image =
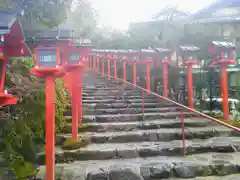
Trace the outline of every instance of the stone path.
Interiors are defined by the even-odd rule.
[[[236,173],[240,173],[240,133],[219,125],[207,119],[198,116],[174,105],[144,93],[144,114],[142,111],[142,94],[139,90],[126,86],[124,92],[119,86],[117,82],[110,81],[92,74],[87,74],[84,80],[85,85],[84,90],[83,104],[85,111],[83,121],[88,127],[79,133],[79,137],[89,138],[90,144],[83,148],[77,150],[65,151],[60,148],[61,143],[67,138],[71,137],[71,120],[66,129],[66,134],[61,134],[57,135],[56,150],[56,171],[69,180],[145,180],[172,179],[190,178],[192,180],[240,180],[240,176]],[[186,149],[183,150],[182,144],[181,116],[182,112],[184,116],[185,126],[185,143]],[[117,99],[117,97],[124,95],[124,99]],[[40,174],[44,174],[44,168],[42,168]],[[65,114],[71,116],[71,111]]]

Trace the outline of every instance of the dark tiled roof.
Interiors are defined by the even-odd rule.
[[[26,35],[27,39],[42,40],[69,40],[73,38],[73,34],[72,30],[68,29],[60,29],[57,28],[48,30],[37,31],[39,30],[26,31]]]
[[[201,49],[195,46],[180,46],[180,50],[182,51],[189,52],[193,52],[198,51]]]
[[[11,27],[17,19],[19,16],[23,15],[23,11],[11,11],[3,10],[1,11],[0,12],[0,34],[4,34],[9,33]]]

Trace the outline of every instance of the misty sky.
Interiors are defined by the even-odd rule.
[[[200,9],[212,3],[215,0],[92,0],[93,6],[99,13],[100,17],[99,21],[100,25],[108,25],[120,30],[128,29],[127,28],[130,22],[134,22],[145,21],[150,20],[152,16],[153,16],[163,8],[167,5],[177,5],[181,9],[187,12],[195,12]]]

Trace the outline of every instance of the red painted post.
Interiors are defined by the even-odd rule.
[[[117,61],[118,60],[114,59],[114,78],[116,81],[117,77]]]
[[[72,77],[71,76],[72,82],[72,140],[76,141],[78,138],[78,106],[79,104],[78,105],[79,98],[78,100],[79,95],[77,94],[79,94],[78,89],[76,86],[77,83],[77,86],[79,82],[78,81],[78,71],[75,70],[75,71],[70,72]],[[75,81],[73,80],[77,80],[77,82]]]
[[[187,70],[188,84],[188,100],[189,108],[192,108],[193,110],[194,106],[194,96],[193,91],[192,72],[192,64],[188,64],[187,66]]]
[[[181,112],[181,116],[182,130],[182,141],[183,155],[184,157],[186,154],[185,139],[185,129],[184,116],[183,112]]]
[[[55,97],[54,78],[49,76],[44,80],[46,81],[45,90],[45,100],[46,98],[45,105],[45,111],[46,121],[45,125],[46,131],[46,139],[45,137],[46,143],[45,147],[46,149],[46,170],[47,168],[46,174],[47,180],[53,180],[55,179],[54,174],[55,174],[54,170],[55,164],[55,150],[54,152],[55,144]]]
[[[226,64],[222,64],[221,67],[221,91],[223,102],[222,100],[222,105],[223,109],[224,119],[229,122],[230,117],[229,116],[229,110],[228,95],[228,89],[227,74],[226,66],[227,66]]]
[[[136,69],[136,62],[134,62],[133,65],[133,84],[135,88],[136,86],[136,78],[137,74]]]
[[[92,69],[92,63],[94,56],[92,54],[92,58],[89,59],[89,69]]]
[[[97,72],[100,73],[100,59],[101,58],[97,57]]]
[[[110,80],[111,72],[111,68],[110,70],[111,66],[111,60],[109,56],[108,59],[108,80]]]
[[[102,63],[101,61],[102,65],[102,75],[104,75],[105,71],[104,67],[105,68],[104,62],[104,58],[102,58]]]
[[[150,85],[150,65],[148,62],[146,65],[146,88],[148,92],[148,94],[149,94],[151,90]]]
[[[167,98],[168,98],[168,64],[167,63],[163,63],[163,79],[164,93],[164,97]]]
[[[144,107],[144,91],[141,91],[142,93],[141,92],[142,96],[142,111],[143,117],[145,112]]]
[[[126,63],[127,62],[123,61],[123,76],[124,84],[126,84],[126,72],[127,74],[126,69]]]
[[[78,111],[79,125],[82,121],[83,112],[82,107],[82,80],[83,76],[81,72],[78,76],[79,78],[78,90],[79,94],[79,99],[78,97],[79,100]]]

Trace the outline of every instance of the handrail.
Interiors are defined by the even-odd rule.
[[[141,90],[147,92],[150,96],[150,94],[155,96],[160,99],[162,99],[169,102],[174,104],[180,107],[196,114],[198,114],[198,115],[215,122],[224,126],[232,129],[233,130],[240,132],[240,128],[234,126],[230,124],[217,119],[200,112],[194,109],[192,109],[179,103],[164,97],[158,94],[151,91],[149,91],[146,89],[139,86],[138,85],[134,86],[135,85],[127,81],[124,81],[123,79],[116,77],[115,79],[121,81]],[[105,75],[104,76],[108,77],[108,75],[104,73],[105,74],[100,73],[100,77],[101,76]],[[111,76],[109,77],[112,79],[113,79],[115,78]]]

